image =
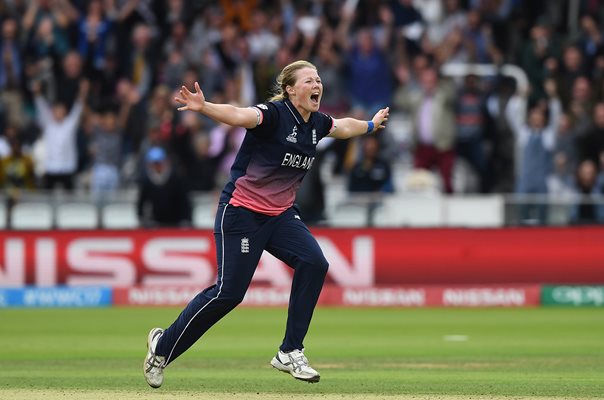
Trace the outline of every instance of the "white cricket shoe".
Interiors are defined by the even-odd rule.
[[[147,343],[147,349],[148,349],[143,366],[144,375],[147,382],[152,388],[158,388],[162,385],[164,376],[164,366],[165,356],[157,356],[155,353],[156,347],[159,339],[163,333],[163,329],[159,328],[153,328],[149,333]]]
[[[312,383],[319,382],[320,378],[320,374],[310,366],[308,360],[305,356],[302,350],[294,350],[286,354],[280,350],[271,361],[271,365],[275,368],[283,372],[290,373],[294,378]]]

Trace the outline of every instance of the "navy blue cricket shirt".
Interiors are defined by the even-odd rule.
[[[259,213],[273,216],[278,215],[292,206],[298,189],[304,176],[312,166],[315,159],[317,143],[334,129],[334,121],[332,117],[320,112],[312,112],[306,123],[289,99],[264,103],[254,106],[261,114],[259,126],[248,130],[231,169],[231,176],[221,195],[220,201],[234,205],[244,207]]]

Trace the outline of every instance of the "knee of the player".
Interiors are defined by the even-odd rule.
[[[245,295],[245,291],[230,291],[223,293],[220,297],[221,301],[231,306],[236,306],[241,303],[244,299]]]
[[[323,255],[321,255],[316,257],[312,264],[314,268],[318,270],[319,273],[326,274],[330,265]]]

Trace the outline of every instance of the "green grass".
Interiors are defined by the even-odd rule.
[[[297,381],[270,368],[268,363],[281,341],[286,315],[285,309],[267,309],[239,308],[214,327],[191,349],[168,368],[162,392],[269,393],[413,395],[443,395],[526,396],[592,398],[604,395],[604,309],[541,308],[537,309],[361,309],[321,308],[317,310],[306,343],[308,357],[322,375],[321,383],[312,385]],[[24,389],[57,390],[139,391],[148,390],[141,371],[147,332],[152,326],[168,326],[180,310],[169,308],[114,308],[98,309],[0,310],[0,399],[4,390]],[[467,336],[466,341],[447,341],[449,335]]]

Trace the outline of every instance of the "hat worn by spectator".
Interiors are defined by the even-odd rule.
[[[148,163],[163,162],[166,158],[166,153],[164,149],[160,147],[154,146],[149,150],[147,154],[146,159]]]

